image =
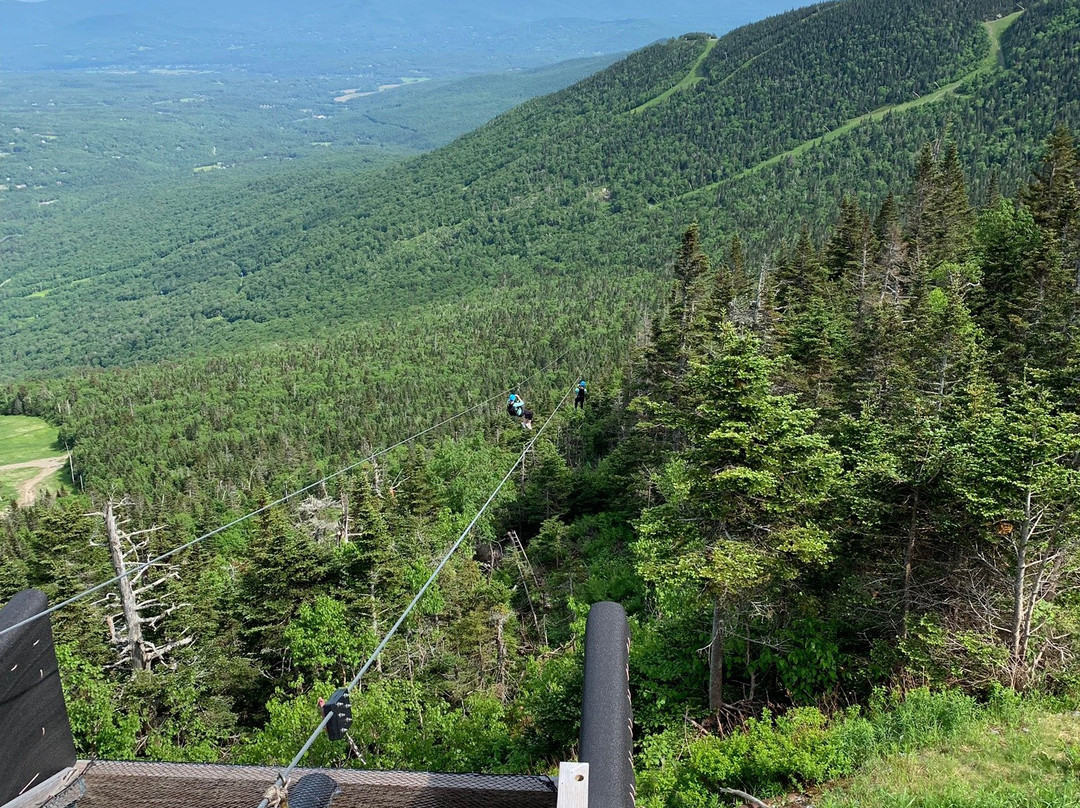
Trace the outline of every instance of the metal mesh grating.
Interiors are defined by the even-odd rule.
[[[268,767],[132,762],[98,762],[92,764],[85,773],[86,793],[77,805],[81,808],[255,808],[267,787],[274,781],[278,770]],[[558,799],[555,779],[546,776],[458,774],[310,769],[298,769],[293,773],[292,783],[313,772],[320,772],[334,778],[342,792],[333,800],[332,808],[554,808]]]

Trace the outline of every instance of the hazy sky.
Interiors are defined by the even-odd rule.
[[[0,26],[6,43],[0,50],[0,70],[19,70],[196,65],[263,70],[344,69],[351,61],[398,62],[439,72],[536,66],[569,58],[635,49],[658,39],[695,31],[720,33],[800,4],[794,0],[588,0],[352,0],[31,0],[0,0]]]

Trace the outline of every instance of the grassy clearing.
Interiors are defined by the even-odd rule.
[[[725,736],[690,735],[678,727],[645,739],[638,769],[638,803],[641,808],[718,808],[732,801],[719,795],[723,788],[736,788],[780,806],[805,806],[809,796],[816,808],[1021,808],[1080,808],[1080,718],[1075,700],[1053,706],[1063,714],[1048,713],[1046,706],[1001,689],[984,706],[971,696],[958,691],[932,691],[922,687],[905,693],[877,691],[866,707],[828,717],[813,707],[800,707],[775,717],[768,711]]]
[[[64,448],[57,443],[58,430],[41,419],[22,416],[0,416],[0,467],[53,458],[65,454]],[[0,503],[6,503],[18,498],[20,487],[37,477],[42,471],[38,467],[23,467],[0,471]],[[65,465],[38,483],[37,488],[51,491],[70,490],[71,485],[70,475]]]
[[[711,39],[706,42],[706,46],[703,52],[695,62],[688,74],[678,83],[661,94],[632,110],[630,114],[638,114],[652,107],[662,103],[675,93],[694,86],[704,78],[699,72],[699,68],[718,43],[718,39]]]
[[[844,785],[824,791],[814,803],[821,808],[855,808],[860,805],[881,808],[1020,808],[1030,806],[1045,808],[1077,808],[1080,804],[1080,715],[1073,713],[1055,715],[1031,711],[1010,721],[993,720],[976,722],[952,740],[917,753],[897,755],[869,763]]]
[[[1000,66],[1004,66],[1001,43],[1001,38],[1005,31],[1022,15],[1023,11],[1021,10],[995,20],[983,23],[990,37],[991,46],[990,53],[984,59],[980,69],[984,71]]]
[[[41,419],[24,416],[0,416],[0,466],[53,457],[64,453],[65,448],[57,443],[58,429]]]
[[[17,500],[19,496],[19,488],[39,474],[39,469],[32,467],[28,467],[0,472],[0,509],[13,500]],[[52,490],[58,487],[56,482],[49,481],[53,484],[44,486]]]

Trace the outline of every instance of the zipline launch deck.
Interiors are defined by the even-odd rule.
[[[586,624],[584,677],[578,762],[560,762],[558,778],[542,775],[504,775],[298,768],[305,746],[287,768],[142,761],[78,760],[60,678],[46,596],[38,590],[23,590],[0,610],[0,808],[254,808],[388,808],[589,808],[633,808],[635,788],[632,761],[632,716],[628,680],[629,625],[621,605],[609,602],[593,604]],[[332,730],[352,723],[349,701],[334,694],[321,726],[334,741]]]
[[[252,808],[268,784],[274,781],[278,770],[268,767],[135,762],[113,762],[97,761],[87,765],[83,775],[86,791],[78,801],[79,808]],[[296,769],[293,774],[293,783],[312,773],[320,773],[334,779],[341,791],[332,801],[333,808],[555,808],[557,800],[557,780],[547,776],[418,773],[414,772],[307,769]]]

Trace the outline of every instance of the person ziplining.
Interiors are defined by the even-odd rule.
[[[529,430],[533,428],[532,424],[534,413],[525,407],[523,399],[518,395],[511,393],[507,402],[507,412],[510,417],[522,418],[522,427]]]
[[[577,385],[574,403],[574,410],[581,408],[583,411],[587,395],[586,382],[582,378]]]

